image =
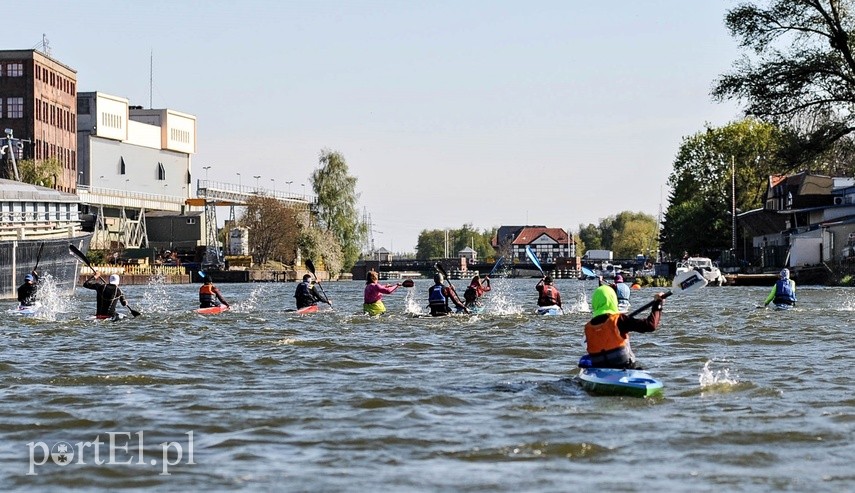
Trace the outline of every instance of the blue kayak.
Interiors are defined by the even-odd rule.
[[[577,379],[582,387],[589,392],[600,395],[619,395],[637,397],[647,397],[662,392],[663,384],[644,371],[631,369],[581,368]]]
[[[774,304],[774,309],[777,310],[789,310],[795,307],[792,305],[782,303],[780,304]]]
[[[539,315],[548,315],[552,316],[556,315],[560,315],[562,312],[560,307],[556,305],[549,306],[542,306],[537,308],[536,313]]]

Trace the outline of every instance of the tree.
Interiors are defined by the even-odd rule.
[[[649,254],[658,250],[658,234],[657,221],[652,215],[641,213],[627,213],[623,213],[627,219],[620,224],[620,228],[615,231],[612,247],[615,257],[627,259],[632,258],[639,254]]]
[[[271,197],[257,196],[247,200],[245,210],[237,224],[248,229],[249,245],[254,261],[259,264],[264,264],[269,260],[275,259],[285,263],[292,263],[296,256],[297,240],[300,234],[301,229],[296,210]]]
[[[842,166],[852,170],[851,163],[828,163],[837,153],[828,151],[840,143],[851,150],[851,142],[841,142],[855,130],[855,112],[850,111],[855,101],[855,60],[851,35],[855,27],[855,6],[851,0],[768,0],[763,7],[750,3],[744,3],[729,11],[725,20],[727,27],[746,52],[734,65],[733,71],[720,77],[713,90],[713,97],[719,100],[737,99],[747,103],[746,113],[767,121],[778,123],[781,128],[792,127],[797,134],[787,149],[789,170],[817,160],[838,169]]]
[[[753,119],[747,119],[716,128],[708,126],[705,130],[684,138],[676,157],[669,180],[671,190],[662,228],[662,250],[678,256],[684,251],[700,254],[730,248],[732,235],[732,188],[736,189],[736,206],[739,211],[747,211],[761,207],[768,177],[786,167],[780,150],[790,144],[790,136],[776,126]]]
[[[590,223],[587,225],[580,225],[579,233],[578,236],[585,248],[580,249],[577,244],[577,255],[582,255],[588,249],[602,249],[603,247],[602,235],[600,229],[595,225]]]
[[[320,167],[311,176],[314,192],[317,196],[318,206],[318,221],[321,228],[329,231],[339,244],[343,255],[341,271],[349,269],[356,263],[360,253],[360,246],[367,234],[367,226],[361,222],[356,205],[359,195],[355,192],[357,179],[348,175],[348,168],[344,158],[340,153],[327,150],[322,150],[319,159]]]
[[[328,272],[333,273],[342,272],[344,269],[343,264],[344,260],[342,251],[338,240],[331,231],[312,227],[310,223],[311,219],[311,215],[307,212],[297,216],[301,226],[301,233],[298,239],[298,246],[303,257],[309,259],[317,259],[321,261]]]
[[[495,234],[496,229],[479,231],[471,224],[464,224],[461,228],[449,230],[422,230],[419,235],[416,248],[417,252],[417,258],[421,260],[428,260],[436,258],[444,258],[446,254],[446,238],[448,238],[449,257],[455,257],[459,251],[467,247],[473,248],[476,252],[479,259],[485,259],[494,257],[496,253],[492,246],[492,238]]]
[[[22,160],[17,162],[18,171],[22,182],[48,187],[53,187],[58,175],[62,174],[62,165],[57,158],[52,157],[47,159],[38,161],[30,159]]]

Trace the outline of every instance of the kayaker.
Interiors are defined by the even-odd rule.
[[[34,306],[37,300],[38,282],[38,277],[37,273],[34,269],[31,274],[27,274],[24,279],[24,283],[18,287],[17,291],[18,299],[20,306]]]
[[[96,317],[101,318],[109,318],[116,317],[116,306],[118,301],[123,306],[127,307],[128,305],[122,291],[119,287],[120,279],[119,275],[115,274],[110,275],[106,284],[99,273],[95,272],[94,276],[84,282],[83,287],[97,292],[96,305]]]
[[[538,296],[537,305],[542,307],[549,306],[555,306],[562,307],[561,295],[557,288],[554,285],[553,277],[546,275],[540,280],[536,286],[536,290],[539,292]]]
[[[374,271],[369,271],[367,275],[366,285],[364,289],[364,300],[363,309],[366,314],[373,316],[385,313],[386,309],[382,299],[384,294],[390,294],[403,284],[399,283],[392,285],[383,285],[378,282],[378,274]]]
[[[776,305],[785,305],[794,306],[796,302],[796,286],[794,281],[788,277],[790,276],[789,269],[785,268],[780,271],[778,280],[765,300],[764,307],[768,306],[771,301]]]
[[[454,304],[458,311],[468,311],[467,307],[459,298],[451,282],[446,287],[443,283],[444,279],[441,273],[436,273],[434,277],[435,284],[428,289],[428,305],[431,316],[441,316],[446,315],[452,312],[449,302],[450,301]]]
[[[200,308],[207,308],[220,306],[220,304],[230,307],[229,303],[222,296],[218,288],[213,285],[212,280],[209,276],[206,276],[202,285],[199,290],[199,298]]]
[[[615,290],[617,297],[619,306],[624,306],[628,307],[630,304],[630,300],[631,292],[629,287],[625,282],[621,274],[617,274],[614,278],[614,283],[609,283],[605,282],[602,276],[598,276],[598,286],[607,285],[611,287]]]
[[[318,288],[317,284],[312,282],[312,276],[308,274],[304,274],[302,282],[297,285],[294,296],[296,299],[296,306],[298,310],[305,307],[317,305],[318,302],[321,302],[332,305]]]
[[[639,369],[629,343],[629,332],[653,332],[658,326],[660,320],[663,302],[662,293],[655,293],[650,315],[645,319],[637,319],[619,312],[617,297],[615,290],[607,285],[597,287],[592,295],[592,317],[584,328],[585,342],[588,354],[580,360],[580,366],[587,366],[596,368]]]
[[[464,292],[464,303],[467,308],[474,308],[481,305],[479,299],[483,296],[485,292],[491,291],[490,279],[488,274],[482,281],[479,275],[475,275],[470,284]]]

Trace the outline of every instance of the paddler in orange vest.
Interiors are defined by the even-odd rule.
[[[207,308],[220,306],[220,302],[227,307],[230,307],[229,303],[224,299],[219,290],[219,289],[212,284],[212,280],[209,276],[205,276],[204,283],[199,290],[199,298],[200,308]]]
[[[597,288],[592,295],[592,302],[593,316],[584,328],[586,346],[588,353],[579,362],[580,367],[627,369],[634,368],[639,369],[629,343],[629,332],[652,332],[657,328],[659,323],[663,304],[662,293],[654,294],[654,302],[652,306],[650,315],[645,319],[637,319],[619,312],[617,297],[615,290],[606,284]]]

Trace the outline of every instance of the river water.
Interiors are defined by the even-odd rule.
[[[535,279],[496,279],[484,315],[436,318],[411,316],[424,309],[428,280],[385,297],[389,314],[375,319],[360,314],[362,282],[324,283],[334,309],[303,317],[282,310],[293,306],[294,284],[226,284],[219,287],[236,309],[216,316],[193,314],[197,286],[152,284],[125,287],[132,306],[144,315],[111,323],[86,319],[94,310],[93,292],[80,289],[69,299],[46,292],[44,313],[32,318],[0,313],[2,390],[0,402],[0,491],[20,490],[295,491],[745,491],[855,491],[855,405],[851,331],[855,323],[855,290],[800,285],[798,309],[786,312],[758,309],[769,289],[756,287],[709,287],[669,298],[657,332],[633,335],[633,346],[643,366],[666,385],[663,396],[646,399],[590,396],[572,380],[581,349],[581,330],[590,315],[587,301],[596,281],[558,280],[567,313],[553,318],[533,315]],[[654,288],[633,292],[635,307],[652,298]]]

